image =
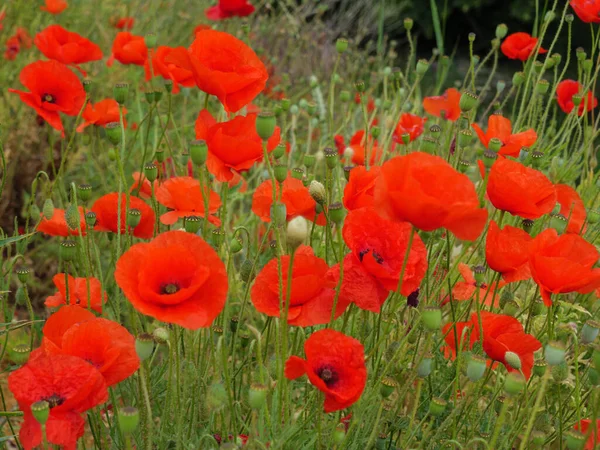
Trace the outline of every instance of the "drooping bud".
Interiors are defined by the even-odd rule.
[[[147,359],[152,355],[154,348],[155,344],[154,339],[152,335],[145,333],[141,333],[143,334],[138,335],[135,342],[135,346],[137,354],[141,361],[145,361]]]
[[[288,224],[286,236],[287,238],[287,245],[292,248],[295,249],[304,243],[308,234],[308,223],[306,219],[301,216],[299,216],[291,220]]]

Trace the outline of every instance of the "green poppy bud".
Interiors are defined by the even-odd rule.
[[[280,164],[278,164],[273,167],[274,176],[278,183],[283,183],[287,177],[288,173],[288,169],[286,165]]]
[[[520,370],[522,366],[521,360],[518,354],[515,353],[508,350],[505,354],[505,360],[513,369]]]
[[[286,205],[282,203],[274,203],[271,207],[270,212],[270,216],[272,223],[276,226],[282,226],[286,221],[287,213],[286,209]]]
[[[286,150],[286,145],[283,143],[279,143],[271,153],[271,154],[275,160],[279,159],[284,155]]]
[[[243,246],[243,242],[240,238],[236,236],[230,242],[230,249],[231,253],[237,253],[242,250]]]
[[[502,23],[503,24],[499,24],[496,28],[495,35],[497,39],[501,40],[507,35],[508,29],[508,28],[506,24]]]
[[[432,355],[425,355],[419,364],[417,368],[417,374],[420,378],[424,378],[430,375],[432,371],[433,367],[433,362]]]
[[[425,59],[421,59],[417,62],[416,67],[416,71],[417,75],[422,76],[427,72],[429,67],[429,61]]]
[[[588,320],[584,325],[581,331],[581,342],[586,345],[591,343],[598,337],[600,329],[600,323],[596,321],[592,320]]]
[[[165,344],[169,339],[169,332],[166,328],[160,327],[158,328],[157,328],[153,331],[152,335],[155,341],[160,344]]]
[[[411,31],[413,27],[414,23],[413,19],[408,17],[404,19],[404,26],[407,31]]]
[[[243,281],[247,283],[253,280],[254,276],[253,264],[251,260],[247,259],[245,259],[242,264],[240,268],[240,277]]]

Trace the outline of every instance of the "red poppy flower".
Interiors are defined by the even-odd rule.
[[[590,434],[587,440],[585,445],[584,450],[593,450],[597,448],[596,445],[600,443],[600,419],[596,419],[596,425],[594,428],[592,425],[592,421],[589,419],[583,419],[574,426],[574,429],[579,431],[585,435]]]
[[[495,114],[488,117],[488,128],[485,134],[478,124],[473,123],[472,126],[475,130],[482,144],[487,148],[489,147],[489,141],[493,138],[497,138],[502,142],[502,146],[499,152],[500,155],[518,157],[521,149],[530,147],[537,141],[537,135],[535,130],[531,129],[518,133],[512,135],[512,125],[510,119],[504,117],[500,115]]]
[[[80,414],[107,401],[108,397],[107,387],[101,374],[94,366],[80,358],[68,355],[55,355],[51,357],[44,356],[32,359],[24,366],[10,374],[8,378],[9,387],[24,414],[24,420],[19,433],[20,442],[26,450],[30,450],[42,444],[42,427],[33,416],[30,405],[39,401],[47,401],[50,407],[50,414],[45,426],[47,439],[50,443],[62,446],[65,450],[76,450],[77,440],[84,435],[85,420]]]
[[[117,19],[114,23],[114,27],[118,29],[125,30],[130,30],[133,28],[135,20],[133,17],[124,17]]]
[[[253,13],[255,9],[247,0],[218,0],[218,4],[205,10],[206,17],[210,20],[217,21],[236,16],[241,17],[245,17]]]
[[[531,271],[534,280],[539,286],[542,297],[546,306],[552,305],[551,294],[575,292],[583,294],[591,293],[600,286],[600,268],[593,268],[599,258],[599,253],[595,246],[589,243],[577,234],[566,234],[559,236],[554,229],[548,229],[537,236],[534,243],[536,250],[531,252],[530,263]]]
[[[397,221],[408,221],[418,228],[428,232],[442,227],[447,229],[460,239],[474,240],[480,235],[487,221],[487,210],[479,207],[479,201],[473,184],[466,175],[459,173],[446,161],[440,157],[421,152],[414,152],[408,155],[396,157],[386,162],[382,167],[381,174],[378,178],[375,191],[375,203],[380,212]]]
[[[363,130],[358,130],[353,136],[350,141],[349,147],[353,150],[352,159],[352,163],[359,165],[365,165],[365,158],[367,150],[366,151],[364,139],[365,131]],[[374,141],[370,136],[368,142],[369,163],[371,167],[378,164],[382,154],[382,150],[378,146],[377,141]]]
[[[350,171],[349,181],[344,188],[343,203],[347,210],[352,210],[365,207],[372,207],[374,203],[375,183],[381,171],[380,166],[373,166],[368,170],[363,166],[357,166]]]
[[[346,148],[344,136],[338,134],[334,136],[334,143],[338,152],[339,155],[343,155]]]
[[[112,66],[115,59],[123,64],[132,64],[142,66],[146,63],[148,56],[148,50],[143,36],[136,36],[129,32],[119,32],[114,39],[112,49],[112,54],[107,63],[108,66]]]
[[[495,161],[490,170],[488,177],[487,194],[491,202],[496,208],[527,219],[536,219],[552,211],[556,203],[556,194],[554,186],[542,172],[525,166],[521,163],[504,158],[500,158]]]
[[[276,184],[277,195],[280,200],[286,207],[286,220],[288,221],[298,216],[302,216],[310,221],[314,221],[317,216],[317,225],[325,225],[326,221],[324,214],[316,215],[316,202],[310,195],[308,188],[299,180],[288,176],[281,185],[282,189],[280,194],[280,183]],[[272,180],[266,180],[257,187],[252,198],[252,211],[264,222],[271,222],[271,207],[273,199]]]
[[[367,111],[368,113],[372,113],[375,109],[375,102],[374,98],[369,96],[367,102]],[[356,92],[354,99],[355,104],[360,105],[362,101],[362,97],[360,93]]]
[[[411,142],[418,138],[423,132],[425,123],[428,119],[409,113],[403,113],[394,131],[393,140],[398,143],[403,143],[402,134],[410,134],[410,142]]]
[[[233,170],[240,172],[249,170],[256,163],[262,161],[263,157],[262,142],[256,130],[256,114],[249,114],[245,116],[237,116],[229,121],[218,123],[207,110],[203,110],[199,113],[195,126],[196,138],[205,140],[208,146],[207,169],[220,181],[230,181],[233,177]],[[280,130],[277,126],[274,133],[267,142],[267,149],[270,153],[280,142]]]
[[[285,376],[292,380],[300,377],[306,374],[312,384],[325,394],[324,410],[328,413],[347,408],[359,399],[365,387],[367,376],[367,372],[364,357],[364,348],[358,340],[331,329],[324,329],[311,334],[304,344],[306,360],[296,356],[292,356],[286,361],[285,370]]]
[[[423,101],[423,107],[426,112],[434,116],[443,118],[451,121],[455,121],[459,118],[461,111],[459,105],[461,94],[456,88],[448,88],[442,96],[425,97]]]
[[[126,194],[121,194],[121,219],[119,227],[118,209],[119,193],[111,193],[103,196],[94,203],[91,209],[96,215],[97,220],[95,227],[95,231],[105,231],[117,233],[119,228],[122,235],[126,233],[127,212],[137,208],[141,213],[141,218],[139,223],[136,227],[129,231],[134,236],[144,239],[148,239],[153,236],[155,216],[154,210],[142,200],[134,196],[129,196],[129,209],[126,208]]]
[[[155,194],[158,202],[171,210],[160,217],[161,222],[166,225],[171,225],[176,223],[180,218],[184,218],[190,216],[206,217],[206,215],[202,193],[199,180],[189,177],[175,177],[167,180],[160,185]],[[205,188],[206,195],[209,195],[209,209],[208,220],[215,225],[219,226],[221,222],[219,218],[214,215],[222,204],[219,195],[215,192],[209,189]]]
[[[146,80],[150,80],[152,75],[156,76],[159,75],[163,78],[173,81],[173,91],[174,95],[180,91],[180,85],[186,87],[191,87],[195,86],[195,81],[191,70],[178,66],[176,63],[170,62],[170,55],[175,55],[178,53],[184,53],[184,58],[188,51],[183,47],[178,47],[174,48],[165,46],[160,46],[153,52],[152,61],[152,73],[150,69],[149,59],[145,64]],[[176,61],[182,58],[175,58]]]
[[[41,221],[36,230],[50,236],[57,236],[66,237],[79,234],[79,229],[71,229],[67,224],[65,217],[65,209],[54,208],[52,217],[48,220],[41,214]],[[82,207],[79,207],[80,219],[79,225],[85,237],[86,227],[85,219]]]
[[[6,41],[5,46],[4,59],[11,61],[15,60],[20,50],[21,45],[17,37],[13,36]]]
[[[237,112],[253,100],[264,88],[268,78],[268,74],[264,64],[251,48],[242,41],[227,33],[213,30],[201,30],[196,35],[187,55],[172,55],[168,60],[182,68],[186,68],[192,71],[197,85],[202,91],[215,96],[221,101],[227,112]]]
[[[556,199],[560,206],[559,214],[563,215],[568,221],[566,232],[571,233],[580,234],[583,230],[587,214],[585,206],[581,198],[575,189],[565,184],[555,184]]]
[[[159,178],[153,181],[152,185],[150,182],[145,175],[140,174],[140,172],[134,172],[132,175],[134,182],[130,188],[130,192],[143,199],[150,199],[152,196],[152,186],[153,184],[155,194],[160,184]],[[141,187],[137,188],[140,186],[140,180],[141,182]]]
[[[82,132],[87,126],[92,125],[105,127],[109,123],[116,122],[120,122],[119,104],[113,99],[104,99],[94,104],[88,102],[82,114],[84,121],[77,129],[78,132]],[[123,106],[123,116],[125,116],[127,112],[126,108]],[[126,123],[124,119],[124,123],[126,127]]]
[[[391,291],[397,291],[404,261],[408,248],[410,233],[414,233],[407,264],[403,276],[400,294],[407,296],[418,288],[427,270],[427,251],[421,239],[407,222],[394,222],[381,218],[372,208],[363,208],[350,211],[345,220],[342,232],[344,240],[351,251],[344,259],[343,265],[344,275],[339,297],[355,303],[361,309],[378,312]],[[337,284],[340,268],[336,265],[332,275]]]
[[[529,260],[531,243],[533,239],[529,234],[522,229],[507,225],[501,230],[495,221],[491,221],[486,238],[486,260],[489,267],[493,270],[501,274],[503,279],[508,283],[529,279],[531,275],[528,262]]]
[[[22,70],[19,78],[21,82],[30,92],[9,89],[9,92],[17,93],[25,104],[31,107],[54,128],[61,132],[64,138],[64,129],[59,113],[77,117],[83,106],[86,95],[80,80],[67,66],[59,62],[50,60],[51,61],[38,61],[25,66]]]
[[[225,266],[216,253],[203,239],[194,234],[181,231],[169,231],[159,235],[149,243],[143,243],[132,246],[117,262],[115,276],[117,283],[136,310],[163,322],[174,323],[186,328],[193,329],[209,327],[222,310],[227,296],[228,280]]]
[[[562,80],[557,87],[557,101],[560,107],[565,113],[569,114],[576,108],[572,98],[576,95],[583,95],[583,85],[574,80]],[[584,95],[577,109],[577,114],[582,117],[587,112],[591,111],[596,108],[598,104],[598,100],[594,97],[592,91],[587,91],[587,97]]]
[[[315,256],[311,247],[301,245],[294,256],[291,280],[291,287],[289,299],[288,320],[289,325],[304,327],[325,324],[330,321],[335,297],[335,281],[325,279],[329,268],[325,261]],[[284,275],[281,292],[280,290],[278,270],[278,259],[274,258],[269,261],[258,274],[251,291],[251,300],[258,311],[269,316],[280,317],[280,295],[286,301],[290,255],[283,255],[281,259],[281,264]],[[335,317],[339,317],[350,303],[340,296],[337,303]]]
[[[40,10],[48,12],[55,15],[60,13],[68,7],[68,3],[64,0],[45,0],[45,6],[40,6]]]
[[[35,36],[34,42],[37,48],[48,58],[69,65],[76,65],[88,62],[102,59],[103,55],[99,46],[87,39],[74,32],[70,32],[59,25],[50,25]]]
[[[538,43],[538,38],[533,37],[527,33],[523,32],[517,32],[506,37],[501,46],[501,50],[505,56],[506,56],[510,59],[518,59],[522,61],[525,61],[533,54]],[[538,53],[543,54],[548,52],[540,46]]]
[[[586,23],[600,23],[600,2],[597,0],[570,0],[570,5],[581,20]]]
[[[52,280],[58,291],[53,295],[46,298],[45,305],[48,307],[58,307],[65,304],[76,305],[86,309],[89,306],[94,310],[102,314],[102,305],[107,302],[107,293],[103,292],[101,284],[98,279],[93,277],[85,278],[75,278],[67,274],[68,284],[68,297],[67,294],[67,287],[64,273],[60,273],[54,276]]]
[[[503,281],[499,281],[490,286],[484,283],[478,283],[475,278],[472,269],[467,265],[459,262],[458,269],[464,281],[460,281],[455,284],[452,289],[452,295],[454,300],[462,301],[471,300],[479,301],[479,303],[488,307],[498,307],[500,299],[498,292],[507,283]],[[451,298],[447,297],[442,304],[446,304]]]

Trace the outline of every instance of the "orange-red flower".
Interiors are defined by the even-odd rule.
[[[349,181],[344,188],[343,203],[347,210],[351,210],[366,207],[372,207],[374,203],[375,184],[381,170],[379,166],[373,166],[368,170],[363,166],[357,166],[350,171]]]
[[[262,161],[263,157],[262,142],[256,130],[256,114],[249,114],[245,116],[237,116],[231,120],[218,123],[207,110],[203,110],[199,113],[195,126],[196,138],[205,140],[208,146],[207,169],[220,181],[230,181],[233,177],[233,171],[241,172],[249,170],[255,163]],[[272,151],[280,142],[280,130],[277,126],[275,132],[267,142],[267,151]]]
[[[112,54],[107,63],[108,66],[112,66],[115,59],[123,64],[131,64],[143,66],[146,62],[148,57],[148,50],[143,36],[136,36],[129,32],[119,32],[114,39],[112,49]]]
[[[574,95],[584,95],[577,109],[577,114],[581,116],[597,107],[598,101],[591,91],[587,91],[587,97],[583,91],[584,88],[582,84],[574,80],[562,80],[557,87],[557,101],[559,106],[564,112],[568,114],[575,110],[575,105],[573,99]]]
[[[310,195],[307,187],[299,180],[288,176],[281,185],[282,190],[280,194],[280,184],[276,183],[276,189],[277,195],[280,200],[286,207],[286,218],[288,221],[298,216],[302,216],[310,221],[314,221],[317,216],[317,225],[325,225],[326,221],[323,213],[317,215],[316,210],[316,203]],[[273,196],[272,180],[266,180],[257,187],[253,195],[252,202],[252,211],[264,222],[270,222],[271,208]]]
[[[26,29],[21,27],[18,27],[14,35],[8,38],[5,44],[6,49],[4,54],[4,58],[8,60],[14,60],[21,49],[21,47],[28,48],[32,46],[33,42]]]
[[[334,289],[336,285],[334,281],[325,277],[330,268],[325,261],[315,256],[311,247],[302,246],[297,249],[293,262],[287,322],[291,325],[303,327],[329,323],[331,318],[335,295]],[[287,301],[288,272],[291,257],[285,254],[281,259],[281,264],[284,275],[283,277],[282,290],[280,290],[278,266],[278,259],[274,258],[269,261],[258,274],[251,291],[251,300],[258,311],[269,316],[280,317],[280,296],[283,295],[284,305]],[[335,318],[339,317],[350,303],[340,296],[336,306]]]
[[[116,263],[115,280],[135,309],[160,321],[177,324],[185,328],[194,329],[209,327],[222,310],[226,301],[228,286],[228,279],[225,266],[211,246],[197,235],[180,231],[169,231],[159,235],[149,243],[142,243],[132,246]]]
[[[225,19],[236,16],[241,17],[245,17],[253,13],[255,9],[247,0],[218,0],[218,4],[205,10],[206,17],[210,20],[216,21]]]
[[[118,29],[125,30],[130,30],[133,28],[135,20],[133,17],[122,17],[114,21],[113,26]]]
[[[171,210],[160,217],[162,224],[171,225],[175,223],[180,219],[191,216],[206,217],[206,214],[203,197],[199,181],[191,177],[184,176],[171,178],[163,182],[158,188],[155,193],[157,201]],[[217,226],[222,222],[214,215],[222,204],[219,195],[215,192],[208,188],[204,189],[209,201],[209,207],[208,220]]]
[[[492,166],[488,176],[487,194],[491,202],[496,208],[527,219],[536,219],[552,211],[556,203],[556,194],[554,186],[542,172],[525,166],[521,163],[504,158],[498,158]]]
[[[88,102],[82,114],[82,117],[84,121],[77,129],[78,133],[82,131],[89,125],[104,126],[112,122],[120,122],[119,104],[113,99],[104,99],[94,104]],[[126,108],[123,107],[123,117],[127,112]]]
[[[573,427],[578,430],[585,435],[590,434],[583,449],[586,450],[592,450],[597,449],[597,444],[600,444],[600,419],[596,419],[595,428],[592,424],[592,421],[589,419],[583,419]]]
[[[460,239],[475,240],[481,233],[487,220],[487,210],[479,207],[479,201],[473,184],[466,175],[459,173],[446,161],[440,157],[421,152],[414,152],[408,155],[396,157],[386,162],[382,167],[381,174],[378,178],[375,191],[375,203],[380,212],[397,221],[408,221],[416,227],[425,231],[430,231],[440,228],[446,228]]]
[[[100,60],[103,56],[100,47],[96,44],[74,32],[71,32],[59,25],[50,25],[35,36],[34,42],[37,48],[48,58],[69,65],[76,65],[91,61]]]
[[[39,115],[64,136],[64,129],[59,112],[75,117],[82,109],[85,99],[85,92],[82,84],[78,77],[64,64],[51,60],[49,61],[37,61],[26,66],[22,69],[19,79],[29,92],[21,91],[9,88],[9,92],[17,93],[25,104],[33,108]]]
[[[125,234],[126,230],[127,216],[127,212],[136,209],[140,211],[141,217],[139,224],[134,228],[127,227],[134,236],[144,239],[148,239],[153,236],[155,216],[154,210],[142,200],[134,196],[129,196],[129,208],[127,208],[127,198],[125,193],[121,194],[121,219],[119,225],[118,209],[119,197],[119,193],[109,193],[99,198],[93,205],[91,209],[96,215],[97,220],[95,227],[95,231],[104,231]]]
[[[152,195],[152,187],[153,185],[155,194],[160,184],[159,179],[157,179],[151,184],[147,177],[139,172],[134,172],[132,175],[134,182],[130,189],[130,193],[133,193],[143,199],[150,199]],[[141,186],[139,185],[141,180]]]
[[[40,6],[40,10],[46,11],[50,13],[55,15],[59,14],[63,11],[68,7],[68,3],[64,0],[45,0],[45,6]]]
[[[67,224],[65,216],[65,209],[54,208],[53,214],[50,219],[46,219],[42,213],[41,220],[37,228],[38,231],[51,236],[59,236],[66,237],[79,234],[79,229],[71,229]],[[86,228],[85,218],[83,212],[83,208],[79,207],[80,218],[80,222],[79,224],[83,234],[85,236]]]
[[[66,450],[76,450],[77,440],[84,435],[85,420],[80,414],[107,401],[108,395],[106,384],[100,372],[92,365],[80,358],[68,355],[55,355],[33,358],[21,368],[11,373],[8,378],[9,387],[24,414],[24,420],[19,433],[20,442],[26,450],[30,450],[41,445],[43,440],[41,426],[33,416],[31,409],[32,404],[41,401],[47,401],[50,407],[50,414],[45,426],[47,442],[61,446]]]
[[[370,136],[366,145],[364,138],[365,130],[358,130],[353,136],[350,141],[349,146],[352,150],[352,162],[357,165],[365,165],[365,159],[367,151],[369,155],[369,165],[373,166],[379,163],[382,155],[382,150],[378,146],[377,141],[374,141]],[[368,146],[368,151],[366,147],[366,146]]]
[[[532,276],[529,267],[529,260],[531,243],[533,239],[529,234],[522,229],[507,225],[501,230],[495,221],[491,221],[486,238],[486,260],[489,267],[493,270],[501,274],[503,279],[509,283],[528,279]]]
[[[474,276],[473,270],[467,265],[459,262],[458,269],[464,281],[460,281],[455,284],[452,289],[452,295],[453,299],[458,301],[473,300],[477,301],[483,305],[490,307],[498,307],[500,298],[498,292],[506,283],[503,281],[496,282],[491,285],[477,282]],[[447,303],[450,299],[449,297],[444,300],[443,304]]]
[[[173,91],[174,95],[180,91],[180,85],[186,87],[191,87],[195,86],[195,81],[191,70],[178,66],[176,62],[170,62],[171,60],[178,61],[182,59],[175,56],[171,59],[171,55],[176,55],[183,52],[184,58],[188,51],[183,47],[177,47],[159,46],[153,53],[152,60],[152,72],[150,69],[149,59],[145,64],[146,80],[150,80],[152,75],[156,76],[160,75],[163,79],[173,80]]]
[[[76,305],[83,308],[89,308],[101,313],[103,304],[107,302],[107,294],[102,289],[100,281],[96,277],[83,278],[75,278],[64,273],[60,273],[53,276],[52,280],[58,291],[53,295],[46,298],[45,305],[48,307],[58,307],[62,305]],[[68,281],[68,293],[67,290],[67,279]]]
[[[501,50],[505,56],[506,56],[510,59],[518,59],[525,62],[534,52],[538,43],[538,38],[532,36],[524,32],[517,32],[506,37],[501,46]],[[543,54],[548,52],[540,46],[537,54]]]
[[[512,135],[512,125],[510,119],[504,117],[500,115],[495,114],[488,117],[488,128],[485,133],[477,124],[473,123],[472,126],[475,130],[480,140],[487,149],[492,138],[497,138],[502,142],[502,146],[498,152],[500,155],[518,157],[521,149],[530,147],[537,141],[537,133],[532,128]]]
[[[345,220],[342,232],[344,240],[351,251],[344,259],[343,264],[344,275],[339,297],[356,304],[359,308],[375,312],[379,312],[389,293],[398,290],[401,272],[403,275],[400,293],[406,297],[418,288],[427,270],[427,252],[424,244],[419,236],[407,222],[393,222],[382,218],[371,208],[363,208],[350,211]],[[411,233],[413,237],[406,266],[403,270]],[[337,285],[340,269],[337,265],[332,273]]]
[[[570,5],[581,20],[586,23],[600,23],[600,1],[596,0],[570,0]]]
[[[574,292],[585,294],[591,293],[600,286],[600,268],[593,268],[600,256],[595,246],[576,234],[566,234],[559,236],[554,229],[548,229],[536,237],[534,244],[535,248],[530,257],[530,267],[533,278],[540,288],[540,292],[546,306],[552,305],[551,294],[556,294]]]
[[[403,143],[402,135],[409,134],[411,142],[418,138],[423,132],[425,123],[428,119],[409,113],[403,113],[394,131],[393,140],[398,143]]]
[[[306,360],[296,356],[292,356],[286,361],[285,370],[285,376],[292,380],[300,377],[306,374],[313,385],[325,394],[324,410],[328,413],[347,408],[359,399],[365,387],[367,376],[363,345],[357,340],[332,329],[325,329],[313,333],[305,342],[304,347]]]
[[[227,33],[213,30],[200,30],[196,35],[187,55],[174,55],[170,57],[169,61],[192,71],[197,85],[201,90],[218,98],[228,112],[237,112],[253,100],[264,88],[268,78],[268,74],[264,64],[254,51],[242,41]]]
[[[518,320],[510,316],[481,311],[481,327],[483,331],[483,349],[490,360],[502,363],[509,372],[518,371],[510,366],[506,359],[506,352],[512,352],[519,357],[523,374],[526,378],[530,377],[534,361],[533,353],[541,348],[541,343],[533,336],[524,332],[523,326]],[[448,349],[455,355],[457,341],[460,345],[471,349],[474,344],[480,340],[480,326],[477,313],[473,313],[469,322],[460,322],[445,325],[443,331]],[[471,339],[461,339],[466,327]]]
[[[575,189],[568,185],[564,184],[555,184],[556,199],[560,206],[559,214],[563,215],[568,221],[566,232],[580,234],[583,230],[587,214],[585,206],[581,198]]]
[[[423,101],[423,107],[426,112],[434,116],[443,118],[451,121],[455,121],[459,118],[461,111],[459,105],[461,94],[456,88],[448,88],[442,96],[425,97]]]

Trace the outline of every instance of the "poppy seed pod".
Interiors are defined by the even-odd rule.
[[[550,224],[549,222],[550,227],[554,229],[560,234],[564,233],[567,227],[568,222],[566,217],[562,214],[554,213],[555,214],[550,214]]]
[[[339,38],[336,42],[336,51],[340,54],[344,53],[348,48],[348,40],[343,38]]]
[[[97,218],[96,214],[92,211],[88,211],[85,215],[85,222],[87,227],[89,228],[93,228],[96,224]]]
[[[394,391],[398,385],[398,384],[393,378],[389,377],[384,377],[381,381],[380,390],[380,394],[381,394],[383,398],[388,398]]]
[[[464,91],[460,97],[459,106],[462,112],[467,112],[471,110],[477,106],[478,102],[478,96],[468,91]]]
[[[45,425],[49,417],[50,413],[50,406],[47,401],[41,400],[43,401],[38,401],[32,404],[31,405],[31,411],[36,421],[41,425]]]
[[[335,445],[341,445],[344,441],[346,437],[346,433],[345,426],[344,424],[338,424],[332,435],[332,440]]]
[[[507,36],[508,28],[506,24],[502,23],[503,24],[499,24],[496,28],[495,34],[496,38],[501,40],[502,39]]]
[[[557,342],[551,342],[546,345],[545,350],[545,359],[548,365],[552,366],[556,366],[564,362],[566,352],[564,344]]]
[[[304,172],[302,168],[293,168],[291,172],[292,178],[300,180],[302,180],[304,176]]]
[[[283,203],[275,203],[271,205],[270,212],[270,218],[274,225],[279,227],[283,225],[286,221],[286,216],[287,214],[286,209],[286,205]]]
[[[581,432],[577,430],[567,430],[565,434],[566,445],[569,450],[579,450],[583,449],[586,442],[586,435]]]
[[[588,320],[582,328],[581,333],[581,342],[586,345],[591,343],[597,338],[600,331],[600,323],[596,321],[592,320]]]
[[[446,408],[447,404],[447,401],[443,399],[436,397],[435,397],[431,399],[429,406],[429,412],[432,416],[437,417],[441,416],[444,412]]]
[[[411,31],[413,27],[414,23],[413,19],[408,17],[406,18],[405,18],[403,22],[404,26],[407,31]]]
[[[516,72],[513,76],[513,77],[512,81],[514,86],[517,87],[521,86],[524,83],[525,79],[525,74],[522,72]]]
[[[262,384],[254,383],[249,387],[248,397],[248,401],[251,408],[256,410],[261,409],[264,405],[266,401],[268,392],[268,387]]]
[[[539,359],[541,360],[536,360],[533,367],[533,374],[540,377],[543,376],[547,369],[547,364],[545,360]]]
[[[152,354],[154,349],[155,343],[154,339],[152,335],[146,333],[142,333],[136,338],[135,343],[136,352],[141,361],[144,361],[149,358]],[[168,290],[169,286],[166,286],[164,291]]]
[[[483,376],[485,372],[486,368],[486,359],[479,355],[475,354],[471,354],[469,361],[467,364],[467,375],[469,379],[473,382],[479,381]]]
[[[312,180],[309,187],[309,192],[310,196],[314,199],[317,204],[323,205],[326,200],[326,192],[325,188],[323,184],[316,180]]]
[[[542,95],[547,93],[549,89],[550,86],[548,81],[544,79],[538,81],[535,88],[536,93]]]
[[[497,138],[493,137],[495,138],[490,139],[488,145],[489,149],[497,153],[498,152],[499,152],[503,145],[501,140]]]
[[[271,154],[275,160],[279,159],[284,155],[286,150],[286,145],[283,143],[279,143],[271,153]]]
[[[127,96],[129,92],[129,85],[126,83],[119,83],[114,86],[113,92],[114,98],[121,106],[125,103]]]
[[[92,83],[92,81],[88,79],[89,80],[84,80],[82,83],[83,87],[85,92],[88,93],[91,91]]]
[[[442,313],[440,309],[436,307],[428,306],[423,311],[421,315],[421,320],[425,328],[431,331],[435,331],[439,329],[441,325],[442,317]]]
[[[29,280],[31,272],[31,270],[27,267],[19,267],[16,271],[17,277],[21,283],[26,284]]]
[[[63,260],[68,262],[74,260],[76,256],[77,252],[77,246],[76,241],[68,240],[61,243],[60,253]]]
[[[332,148],[327,148],[324,150],[325,160],[326,164],[329,169],[334,169],[337,165],[339,161],[338,154],[337,150]]]
[[[200,140],[195,140],[190,143],[189,150],[192,161],[196,166],[202,166],[206,161],[208,153],[208,146],[205,140],[199,139]]]
[[[13,362],[14,364],[21,365],[25,364],[28,360],[31,352],[31,348],[28,344],[20,343],[9,348],[7,352],[8,354],[9,360]]]
[[[83,202],[87,202],[90,198],[92,193],[92,189],[91,185],[87,184],[79,184],[77,187],[77,194],[79,199]]]
[[[274,134],[276,126],[276,119],[273,113],[268,111],[264,111],[259,113],[256,118],[256,131],[260,138],[264,141],[268,140]]]
[[[351,100],[351,95],[349,91],[345,90],[342,90],[340,93],[340,100],[345,103],[346,103]]]
[[[132,434],[137,428],[139,424],[139,413],[137,408],[133,407],[124,407],[119,410],[118,420],[119,426],[122,433],[126,435]]]
[[[282,164],[278,164],[273,167],[274,176],[277,182],[282,183],[284,182],[287,177],[288,171],[287,166]]]
[[[427,72],[429,67],[429,61],[425,59],[421,59],[417,62],[416,67],[416,71],[417,75],[422,76]]]
[[[332,203],[329,207],[329,212],[330,218],[333,222],[337,224],[341,224],[344,218],[345,214],[345,210],[343,207],[342,203],[338,202],[334,203]]]
[[[158,175],[158,167],[153,163],[149,163],[151,164],[146,164],[144,167],[144,174],[148,180],[152,183],[153,182],[157,179]]]
[[[308,234],[308,222],[303,216],[299,216],[291,220],[288,224],[286,236],[287,245],[292,248],[295,249],[304,243]]]
[[[429,154],[435,155],[439,144],[438,140],[433,137],[427,136],[422,138],[422,144],[421,146],[423,151]]]
[[[122,136],[121,132],[120,123],[118,122],[111,122],[106,124],[104,129],[107,136],[110,142],[114,145],[118,145],[121,141]]]
[[[354,84],[354,86],[355,88],[358,93],[362,93],[366,91],[366,86],[364,82],[365,81],[359,81]]]
[[[200,229],[202,224],[202,218],[198,216],[188,216],[184,218],[184,229],[188,232],[196,234]]]
[[[164,87],[167,93],[171,93],[173,91],[173,87],[174,85],[173,80],[169,79],[165,79],[163,82]]]
[[[314,155],[310,155],[306,154],[308,155],[304,155],[303,159],[303,163],[307,169],[308,169],[312,168],[315,165],[316,161],[316,156]]]
[[[471,162],[467,161],[468,160],[461,159],[458,163],[458,170],[462,173],[466,173],[472,165]]]
[[[504,387],[505,392],[509,395],[516,395],[522,392],[525,386],[526,382],[525,377],[519,372],[510,372],[506,377]]]

